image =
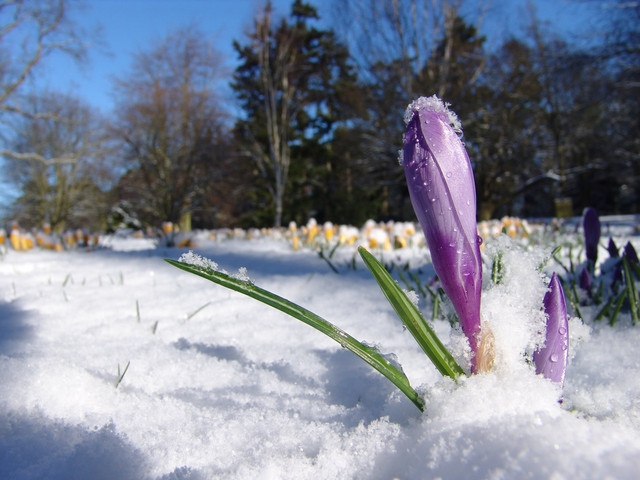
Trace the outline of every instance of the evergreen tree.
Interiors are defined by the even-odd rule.
[[[299,209],[307,204],[308,211],[315,211],[313,203],[304,202],[306,197],[313,198],[318,191],[323,189],[322,173],[328,170],[318,160],[319,156],[324,155],[338,125],[349,117],[354,96],[354,78],[348,63],[348,51],[336,41],[333,31],[316,29],[311,23],[318,18],[316,8],[299,0],[294,0],[289,19],[275,20],[270,1],[256,19],[245,45],[233,42],[241,62],[235,73],[232,85],[243,110],[243,118],[236,123],[236,137],[243,153],[252,160],[259,180],[256,198],[271,212],[274,226],[280,226],[285,215],[285,207],[293,205],[286,200],[292,200]],[[292,207],[287,216],[292,217],[295,213]],[[289,192],[292,186],[297,187],[295,192]]]

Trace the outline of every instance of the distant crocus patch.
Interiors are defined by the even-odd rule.
[[[469,157],[458,135],[461,131],[460,121],[438,97],[420,97],[408,106],[405,116],[406,127],[402,162],[413,207],[424,232],[429,248],[434,268],[459,317],[462,329],[468,339],[473,353],[472,368],[474,372],[491,366],[491,359],[479,357],[478,352],[486,351],[490,356],[490,351],[481,347],[480,303],[482,280],[482,264],[476,220],[476,196],[474,179]]]

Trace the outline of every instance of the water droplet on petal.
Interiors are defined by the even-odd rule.
[[[452,172],[448,171],[450,172],[446,172],[446,174],[445,174],[447,178],[451,178],[452,176]]]
[[[559,356],[558,355],[554,353],[549,358],[550,361],[555,363],[556,362],[559,360]]]
[[[478,245],[482,245],[483,241],[483,238],[481,236],[477,236],[477,243]]]
[[[565,335],[567,331],[566,328],[562,327],[561,326],[558,330],[558,333],[561,335]]]
[[[568,347],[565,343],[563,346],[562,344],[562,350],[565,351],[569,348]]]

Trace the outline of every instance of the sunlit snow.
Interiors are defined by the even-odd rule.
[[[640,470],[640,328],[623,315],[616,325],[570,320],[570,357],[564,391],[536,374],[527,359],[541,335],[544,317],[540,309],[551,269],[562,270],[547,258],[553,247],[580,232],[529,239],[525,244],[503,238],[484,241],[485,269],[498,249],[504,253],[504,284],[490,285],[486,271],[481,314],[495,334],[497,356],[493,371],[454,382],[437,372],[402,325],[351,245],[340,246],[330,260],[339,275],[313,249],[294,250],[283,237],[264,235],[250,239],[194,238],[191,257],[247,279],[247,268],[252,282],[304,306],[383,352],[395,355],[412,384],[424,397],[426,406],[423,414],[383,377],[346,350],[309,327],[251,299],[168,265],[162,258],[178,259],[190,249],[167,248],[149,239],[105,237],[94,250],[7,252],[0,258],[0,479],[208,479],[348,479],[455,479],[634,479]],[[434,275],[423,246],[409,246],[392,251],[371,250],[388,265],[409,266],[425,283]],[[433,328],[462,364],[469,361],[464,337],[446,321],[437,319]],[[603,232],[603,245],[613,234],[618,245],[637,240],[632,225],[612,222],[612,230]],[[419,306],[430,319],[430,303],[420,296]],[[586,307],[583,316],[592,320],[596,312]],[[119,376],[129,363],[128,369],[116,389]]]

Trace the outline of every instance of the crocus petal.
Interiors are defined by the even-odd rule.
[[[637,264],[639,263],[639,260],[637,252],[633,246],[630,242],[627,242],[627,243],[624,248],[624,254],[630,262]]]
[[[579,287],[590,294],[591,292],[592,285],[591,276],[587,268],[584,268],[581,272],[579,278]]]
[[[543,301],[544,311],[547,316],[545,345],[534,352],[533,358],[537,373],[563,386],[568,358],[568,319],[564,294],[562,286],[556,273],[553,273],[548,289]]]
[[[474,178],[469,157],[456,131],[460,127],[454,114],[450,112],[439,98],[433,96],[428,98],[422,97],[409,105],[405,118],[407,125],[404,139],[403,164],[412,205],[424,232],[431,254],[433,265],[445,292],[451,300],[460,320],[463,331],[469,340],[473,354],[477,353],[480,329],[480,300],[482,280],[482,266],[476,220],[476,199]],[[471,366],[475,372],[476,362],[475,356]]]
[[[601,233],[601,228],[598,213],[593,207],[587,207],[583,213],[583,226],[584,236],[586,255],[587,259],[595,263],[597,259],[598,249],[598,245]]]
[[[619,256],[619,251],[617,246],[612,238],[610,236],[607,249],[609,254],[611,258],[618,258]]]

